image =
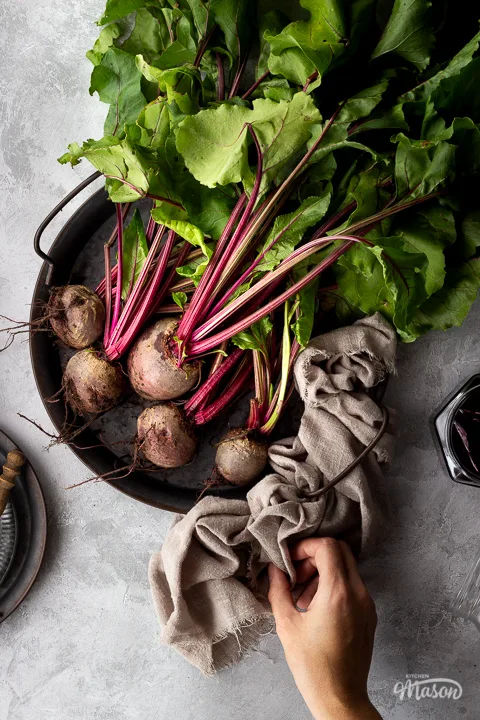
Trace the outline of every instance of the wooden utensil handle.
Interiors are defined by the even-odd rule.
[[[0,516],[1,516],[6,506],[8,499],[10,490],[14,487],[16,478],[18,477],[21,467],[25,464],[26,459],[23,453],[18,450],[8,452],[6,462],[3,467],[2,475],[0,477]]]

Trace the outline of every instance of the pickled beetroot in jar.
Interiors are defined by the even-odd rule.
[[[480,375],[478,374],[471,378],[458,390],[449,397],[434,419],[434,426],[444,460],[451,478],[456,482],[472,485],[480,486]]]

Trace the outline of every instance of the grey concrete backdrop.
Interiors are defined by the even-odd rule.
[[[87,471],[69,450],[60,447],[44,452],[45,438],[15,414],[20,410],[50,428],[34,385],[26,342],[18,342],[0,357],[0,423],[27,451],[43,482],[49,509],[49,544],[41,576],[23,606],[0,626],[0,720],[156,720],[173,717],[183,720],[239,720],[245,717],[266,720],[306,720],[310,717],[292,682],[276,637],[269,636],[241,664],[208,681],[160,644],[146,576],[148,557],[161,544],[170,521],[168,514],[131,501],[106,485],[94,484],[66,492],[64,486],[87,478]],[[396,720],[478,718],[480,637],[474,627],[449,618],[448,603],[479,548],[480,490],[454,485],[448,480],[435,450],[427,423],[433,410],[447,393],[480,368],[478,336],[480,309],[478,304],[463,327],[401,348],[397,376],[391,383],[387,399],[399,412],[399,440],[396,460],[388,476],[395,513],[394,526],[382,549],[362,570],[377,603],[379,623],[371,681],[372,696],[384,717]],[[105,108],[88,94],[90,65],[83,57],[97,33],[93,22],[101,13],[103,0],[61,3],[50,0],[3,0],[0,9],[0,115],[1,251],[0,274],[1,313],[25,319],[40,264],[32,250],[32,234],[45,214],[91,170],[84,165],[73,171],[55,163],[70,141],[100,136]],[[455,679],[463,685],[463,697],[457,701],[397,699],[392,688],[410,672]]]

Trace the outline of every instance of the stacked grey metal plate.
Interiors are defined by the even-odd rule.
[[[3,513],[0,517],[0,586],[5,578],[11,565],[15,552],[17,537],[17,526],[14,508],[12,503],[9,500]]]

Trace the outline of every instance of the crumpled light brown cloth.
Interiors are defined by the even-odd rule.
[[[162,628],[162,639],[208,676],[236,662],[244,651],[274,626],[265,593],[264,573],[257,577],[268,562],[273,562],[295,581],[295,573],[287,547],[298,539],[312,535],[342,537],[363,557],[371,553],[382,537],[389,519],[389,506],[381,465],[392,457],[392,436],[389,430],[363,463],[318,500],[302,501],[302,493],[317,489],[347,466],[375,436],[382,418],[381,410],[365,391],[380,382],[394,367],[396,348],[395,331],[379,313],[351,325],[315,338],[297,359],[294,370],[297,389],[305,405],[298,435],[278,442],[270,447],[269,460],[274,472],[256,484],[248,493],[246,501],[205,497],[187,515],[175,517],[162,549],[151,558],[149,576],[156,609]]]

